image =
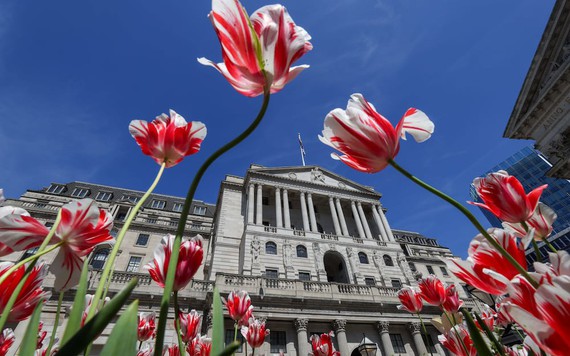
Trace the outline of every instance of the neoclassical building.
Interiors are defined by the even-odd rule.
[[[392,229],[381,202],[381,194],[370,187],[364,186],[315,166],[270,168],[252,164],[243,177],[229,175],[222,181],[215,205],[197,201],[192,206],[184,236],[203,235],[206,254],[205,262],[194,281],[179,294],[183,307],[204,312],[203,333],[211,332],[211,295],[215,284],[223,295],[233,290],[247,290],[252,297],[255,316],[265,319],[271,332],[260,352],[269,355],[284,353],[289,356],[307,355],[311,349],[307,339],[313,334],[335,331],[335,347],[344,355],[359,355],[357,349],[364,336],[378,346],[377,355],[403,355],[446,354],[437,340],[437,331],[429,325],[427,342],[422,339],[418,317],[397,309],[397,290],[404,285],[416,285],[416,279],[426,274],[435,274],[447,283],[461,284],[446,268],[442,258],[453,256],[449,249],[418,233]],[[153,258],[153,251],[163,235],[175,232],[183,198],[153,194],[138,215],[125,239],[115,269],[110,290],[117,293],[133,276],[139,277],[139,284],[132,297],[140,299],[140,310],[157,310],[162,292],[141,268]],[[95,199],[115,216],[115,232],[122,227],[122,220],[143,192],[79,182],[65,184],[54,183],[42,190],[29,190],[18,200],[8,200],[4,204],[24,207],[34,216],[48,225],[54,221],[58,207],[73,199],[88,197]],[[110,247],[105,245],[94,250],[90,257],[90,289],[95,288]],[[53,324],[57,295],[47,304],[43,317],[45,330],[50,330]],[[434,307],[425,307],[422,316],[426,321],[441,313]],[[459,288],[468,308],[478,308],[478,303]],[[93,349],[95,355],[100,349],[112,327],[108,328]],[[233,339],[233,322],[226,319],[227,340]],[[18,260],[34,251],[7,256],[9,260]],[[74,294],[72,290],[64,297],[68,306]],[[12,325],[20,336],[25,325]],[[237,355],[245,355],[245,348],[238,351]],[[54,256],[45,255],[48,264]],[[45,288],[49,288],[52,280],[48,278]],[[170,330],[166,340],[170,341],[173,334]]]

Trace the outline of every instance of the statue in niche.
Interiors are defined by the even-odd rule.
[[[323,256],[322,252],[318,243],[313,243],[313,248],[315,263],[316,270],[319,272],[323,272],[324,274]]]
[[[252,263],[254,264],[258,263],[259,256],[260,252],[260,242],[258,237],[254,235],[251,243]]]
[[[359,268],[357,263],[356,262],[356,257],[354,252],[352,248],[351,247],[347,247],[346,249],[349,262],[351,268],[354,274],[360,274]]]
[[[411,280],[413,280],[414,274],[411,270],[409,266],[408,262],[403,254],[399,253],[397,255],[397,260],[400,267],[406,279],[407,283],[407,284],[411,284]]]
[[[325,179],[324,174],[317,168],[315,168],[311,170],[311,177],[312,181],[320,181],[321,183],[325,183]]]
[[[292,247],[290,243],[286,240],[285,241],[283,245],[283,259],[284,265],[286,269],[292,268],[292,257],[291,259],[292,253]]]

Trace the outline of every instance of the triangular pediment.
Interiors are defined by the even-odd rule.
[[[285,180],[308,183],[343,189],[356,192],[360,192],[370,194],[375,194],[380,195],[373,188],[359,184],[339,175],[318,166],[303,166],[275,167],[269,168],[256,165],[252,165],[250,168],[250,172],[271,176]]]

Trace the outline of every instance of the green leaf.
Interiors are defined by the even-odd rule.
[[[76,355],[80,353],[103,332],[105,328],[119,312],[121,308],[126,302],[132,291],[136,286],[138,282],[138,278],[133,278],[121,292],[120,292],[112,299],[89,321],[71,337],[67,343],[63,344],[58,354],[65,355]]]
[[[482,327],[486,334],[494,345],[500,355],[505,356],[503,345],[499,343],[492,331],[490,330],[488,326],[481,318],[476,312],[475,314],[474,314],[480,326]]]
[[[138,300],[135,300],[126,310],[117,321],[108,339],[106,344],[101,353],[103,355],[112,355],[133,356],[137,354],[137,341],[138,331],[137,333],[138,325],[137,321],[138,307]]]
[[[88,259],[85,259],[80,280],[75,296],[70,315],[68,319],[67,325],[63,335],[61,343],[62,345],[66,344],[69,339],[79,330],[85,306],[85,296],[87,292],[88,263]]]
[[[36,351],[38,334],[38,330],[41,312],[44,300],[42,299],[36,306],[29,322],[27,326],[26,331],[24,337],[20,346],[21,348],[19,355],[24,356],[34,356]]]
[[[224,322],[222,304],[218,289],[214,287],[213,304],[213,325],[212,340],[212,344],[211,355],[221,355],[224,350]]]
[[[482,337],[480,332],[475,323],[469,311],[462,307],[461,311],[465,318],[466,323],[468,327],[469,333],[477,350],[478,355],[483,356],[491,356],[493,355],[487,344]]]
[[[237,341],[234,341],[225,348],[219,355],[220,356],[227,356],[231,355],[238,350],[241,345],[241,342]]]

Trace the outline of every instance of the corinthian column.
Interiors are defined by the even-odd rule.
[[[416,349],[419,355],[427,355],[428,352],[423,340],[421,333],[421,324],[418,322],[413,322],[408,325],[413,338]]]
[[[307,193],[307,197],[309,212],[310,221],[311,225],[311,231],[314,232],[318,232],[318,229],[316,223],[316,218],[314,208],[314,206],[311,193]]]
[[[360,220],[356,206],[354,201],[351,201],[351,207],[354,219],[357,227],[358,233],[360,238],[365,238],[365,235],[362,224]]]
[[[357,205],[357,209],[367,238],[372,239],[372,236],[371,231],[369,226],[364,212],[362,206],[360,202],[358,202]]]
[[[276,208],[276,224],[279,228],[283,227],[282,217],[282,213],[281,196],[280,188],[276,187],[275,190],[275,196],[276,204],[275,202]]]
[[[382,222],[384,226],[387,233],[388,239],[393,242],[395,241],[395,239],[392,232],[384,213],[381,207],[379,205],[378,207],[378,211]]]
[[[284,227],[288,229],[291,229],[290,213],[289,206],[288,194],[287,189],[283,189],[282,193],[283,195],[284,223]]]
[[[333,321],[333,328],[336,334],[337,339],[339,347],[340,354],[343,355],[350,355],[345,329],[346,327],[346,320],[340,319],[338,319]]]
[[[300,199],[302,215],[303,227],[304,231],[310,231],[307,211],[307,207],[305,198],[305,194],[304,192],[300,192]]]
[[[347,236],[349,235],[346,222],[342,208],[340,203],[340,199],[339,198],[335,198],[335,202],[336,208],[337,209],[340,220],[340,222],[342,230],[342,235]]]
[[[372,204],[371,208],[375,222],[377,226],[380,233],[380,239],[383,241],[388,241],[388,236],[386,231],[385,230],[379,214],[376,206]]]
[[[248,196],[247,198],[248,204],[248,208],[247,223],[250,224],[254,223],[254,219],[255,199],[255,188],[253,183],[250,183],[249,186]]]
[[[333,222],[334,227],[336,236],[337,235],[341,235],[342,233],[340,227],[339,222],[334,203],[333,198],[334,197],[329,197],[329,205]]]
[[[294,321],[294,323],[297,333],[298,355],[308,355],[309,351],[310,351],[308,342],[307,331],[308,319],[304,318],[299,318]]]
[[[262,225],[262,186],[261,184],[257,184],[257,197],[256,216],[256,224],[258,225]]]
[[[384,354],[389,356],[394,354],[394,351],[389,334],[389,322],[387,321],[380,321],[376,323],[376,326],[380,335],[381,339],[382,346],[384,350]]]

